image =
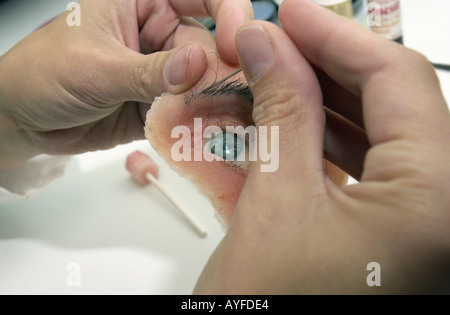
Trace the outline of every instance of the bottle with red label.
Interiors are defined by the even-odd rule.
[[[403,45],[403,36],[401,20],[400,0],[368,0],[368,22],[370,27],[374,32],[387,39],[395,41]]]

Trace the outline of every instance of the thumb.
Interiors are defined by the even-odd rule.
[[[256,21],[245,25],[239,31],[236,38],[237,51],[247,79],[254,96],[253,118],[258,132],[258,152],[260,157],[256,163],[252,163],[248,175],[247,184],[251,190],[261,192],[262,196],[273,195],[274,189],[281,188],[284,196],[299,198],[299,194],[315,193],[324,179],[323,160],[323,143],[325,120],[319,83],[312,68],[289,38],[279,27],[267,22]],[[261,160],[262,146],[264,146],[264,126],[267,126],[267,146],[273,158],[279,150],[279,167],[275,171],[265,173],[261,166],[266,163]]]
[[[196,84],[206,71],[207,65],[204,61],[206,58],[205,52],[201,46],[197,44],[192,44],[164,52],[159,52],[148,55],[141,55],[130,58],[125,63],[126,68],[123,82],[119,82],[122,86],[123,101],[136,101],[146,103],[151,103],[154,98],[166,92],[174,94],[179,94],[187,90]]]

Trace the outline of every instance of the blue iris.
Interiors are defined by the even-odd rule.
[[[243,149],[244,145],[243,141],[239,138],[237,134],[233,133],[223,132],[222,134],[215,137],[209,142],[210,148],[210,152],[218,156],[227,161],[236,161],[238,156],[240,155]]]

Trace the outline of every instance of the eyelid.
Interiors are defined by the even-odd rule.
[[[229,119],[225,118],[222,118],[213,123],[207,123],[206,127],[211,126],[217,126],[223,130],[225,132],[227,132],[227,127],[235,127],[242,126],[244,129],[249,126],[246,124],[237,124]]]

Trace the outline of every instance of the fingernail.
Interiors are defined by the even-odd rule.
[[[252,26],[238,32],[236,44],[238,52],[243,66],[250,77],[250,79],[253,83],[263,76],[272,65],[274,58],[274,53],[272,45],[262,26]]]
[[[166,74],[166,78],[169,84],[173,86],[179,85],[185,82],[186,78],[186,70],[192,45],[182,49],[178,51],[172,56],[170,58],[166,65],[165,70]]]

